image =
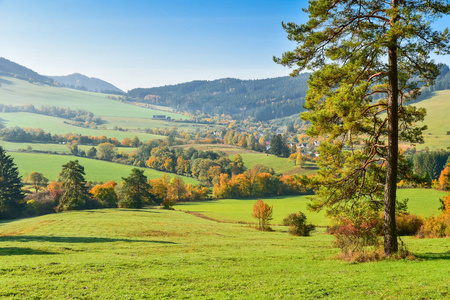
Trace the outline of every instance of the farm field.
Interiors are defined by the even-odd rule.
[[[25,177],[30,173],[34,171],[42,173],[50,180],[56,180],[58,174],[61,170],[63,164],[65,164],[71,160],[79,160],[80,164],[85,167],[86,180],[107,182],[106,181],[114,180],[119,183],[122,181],[121,177],[127,177],[131,172],[134,166],[125,165],[104,161],[65,155],[38,154],[32,153],[9,152],[8,155],[11,155],[19,170],[21,176]],[[145,174],[150,179],[154,179],[159,178],[165,174],[170,177],[176,176],[175,175],[151,169],[145,168]],[[198,184],[198,181],[189,177],[179,176],[185,183]]]
[[[226,222],[240,222],[251,223],[255,221],[251,216],[252,208],[257,198],[244,200],[233,199],[229,199],[189,203],[182,204],[175,207],[178,209],[198,213],[213,219]],[[329,226],[329,220],[323,211],[318,213],[307,210],[307,204],[310,196],[286,196],[282,197],[275,197],[262,199],[274,208],[273,219],[272,224],[282,224],[282,221],[288,214],[300,211],[306,215],[310,223],[320,226]],[[440,213],[439,209],[440,205],[439,199],[443,197],[446,193],[441,191],[426,189],[399,189],[397,193],[398,199],[409,198],[408,209],[410,213],[425,217],[436,215]]]
[[[104,126],[109,129],[114,129],[115,126],[132,130],[148,128],[159,128],[159,129],[176,127],[179,132],[189,132],[195,135],[195,131],[199,129],[204,130],[209,129],[214,130],[225,127],[218,125],[211,125],[191,123],[179,121],[175,122],[171,122],[162,120],[157,120],[146,118],[117,117],[106,116],[101,118],[109,123],[104,124]]]
[[[1,298],[16,299],[181,299],[308,299],[312,298],[361,299],[441,299],[449,296],[450,272],[449,239],[427,239],[403,238],[408,247],[416,256],[416,260],[383,261],[372,263],[349,263],[333,258],[339,251],[332,247],[333,236],[323,235],[323,229],[316,232],[310,237],[294,237],[287,234],[285,227],[275,227],[275,232],[260,232],[247,225],[219,223],[181,212],[149,209],[137,210],[104,209],[62,213],[0,223],[0,268],[2,272]]]
[[[32,104],[37,107],[44,106],[55,106],[64,108],[69,107],[72,109],[82,109],[87,110],[93,113],[97,116],[108,116],[140,118],[151,118],[155,114],[162,114],[169,116],[173,119],[179,119],[183,120],[189,118],[183,115],[169,112],[144,108],[112,100],[107,98],[108,94],[103,94],[55,87],[29,83],[29,82],[9,77],[0,77],[2,84],[0,88],[0,103],[17,105]]]

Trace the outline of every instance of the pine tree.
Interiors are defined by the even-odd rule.
[[[310,0],[308,9],[309,21],[301,26],[293,23],[282,24],[290,40],[297,43],[297,49],[283,53],[282,58],[273,58],[276,62],[289,67],[296,67],[290,75],[295,76],[305,69],[315,70],[309,80],[305,107],[309,110],[301,116],[312,124],[308,132],[312,136],[324,136],[328,139],[319,146],[320,155],[318,163],[320,167],[319,178],[322,184],[314,208],[342,206],[343,202],[353,204],[357,201],[374,205],[381,204],[384,208],[384,249],[387,256],[398,251],[395,218],[395,211],[399,140],[415,143],[422,142],[422,127],[412,125],[424,119],[425,111],[406,104],[419,95],[421,87],[432,85],[439,73],[440,67],[429,58],[429,53],[450,54],[449,40],[450,35],[447,29],[442,32],[434,31],[430,25],[432,21],[450,12],[450,6],[446,0],[423,1],[419,0],[393,0],[389,1],[357,0]]]
[[[88,189],[86,185],[84,167],[79,164],[78,160],[70,161],[66,164],[62,166],[63,168],[60,174],[60,178],[62,182],[62,187],[64,191],[63,195],[61,196],[59,205],[57,209],[59,211],[75,210],[83,208],[89,196]]]
[[[133,168],[131,173],[129,177],[121,177],[124,181],[122,188],[122,197],[119,203],[119,207],[126,208],[142,208],[145,202],[150,202],[153,200],[153,196],[150,192],[151,186],[147,183],[147,178],[144,174],[144,170]]]
[[[16,166],[11,156],[7,155],[3,148],[0,145],[0,219],[7,219],[16,218],[20,216],[21,208],[21,202],[24,197],[22,190],[23,185]]]

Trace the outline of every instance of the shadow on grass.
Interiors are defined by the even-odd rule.
[[[449,251],[445,253],[429,253],[415,254],[416,257],[420,259],[427,260],[450,260],[450,251]]]
[[[156,211],[152,211],[139,209],[130,209],[122,208],[117,210],[122,211],[130,211],[134,212],[147,213],[156,214],[161,212]]]
[[[0,237],[0,241],[17,242],[42,242],[65,243],[108,243],[112,242],[147,243],[172,244],[177,244],[173,242],[163,241],[136,240],[132,239],[119,239],[109,238],[87,237],[69,237],[47,236],[33,236],[22,235],[18,236],[4,236]]]
[[[13,85],[14,83],[12,81],[2,78],[0,78],[0,84],[2,84]]]
[[[42,255],[59,254],[52,252],[39,250],[30,248],[10,247],[6,247],[4,248],[0,248],[0,256],[22,255]]]

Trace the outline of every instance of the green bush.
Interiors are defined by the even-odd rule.
[[[291,235],[302,236],[309,236],[311,231],[315,230],[315,226],[312,224],[307,224],[307,218],[304,213],[300,212],[296,213],[289,214],[283,221],[284,226],[289,226],[289,230],[288,230]]]
[[[413,214],[402,213],[396,216],[396,222],[397,234],[400,236],[411,236],[416,235],[423,224],[423,219]]]

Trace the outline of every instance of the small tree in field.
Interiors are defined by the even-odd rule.
[[[283,220],[283,225],[288,226],[289,226],[289,232],[291,235],[302,236],[310,236],[310,232],[314,230],[315,226],[312,224],[307,224],[307,218],[305,214],[301,212],[297,212],[299,213],[294,213],[290,214],[284,219]]]
[[[32,172],[25,180],[31,183],[37,194],[38,192],[38,191],[46,186],[47,186],[49,180],[41,173],[37,172]]]
[[[266,202],[264,202],[260,199],[259,198],[253,207],[252,217],[257,218],[258,220],[258,230],[262,230],[267,231],[271,229],[269,225],[269,221],[272,220],[273,210],[273,206],[269,206]]]

